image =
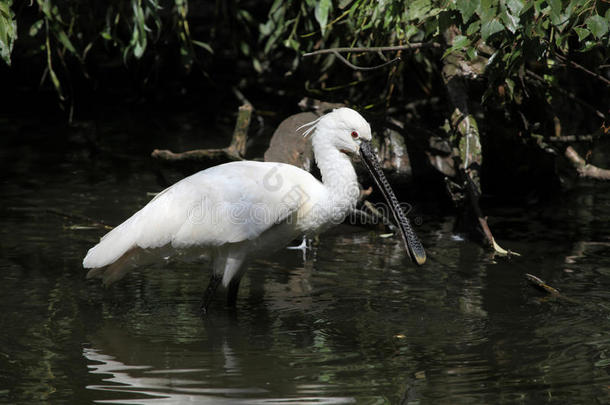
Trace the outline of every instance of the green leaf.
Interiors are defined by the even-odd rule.
[[[29,35],[33,37],[37,35],[41,28],[44,22],[44,20],[43,19],[39,19],[31,25],[29,31]]]
[[[470,39],[468,37],[460,35],[458,35],[454,38],[452,46],[445,51],[442,57],[443,58],[444,58],[451,53],[461,50],[470,45],[471,43]]]
[[[488,24],[496,16],[497,8],[496,9],[497,3],[493,0],[481,0],[480,4],[476,11],[477,15],[480,17],[482,25]]]
[[[252,61],[253,65],[253,69],[254,68],[256,72],[261,73],[263,72],[263,68],[259,60],[255,58]]]
[[[338,5],[339,9],[344,9],[354,0],[340,0]]]
[[[264,24],[260,24],[259,27],[259,31],[261,35],[262,38],[266,37],[270,35],[275,25],[274,24],[272,19],[270,19]]]
[[[481,36],[484,41],[485,41],[492,35],[498,32],[503,30],[504,28],[503,24],[496,18],[494,18],[482,24],[481,31]]]
[[[430,0],[415,0],[409,4],[408,12],[408,16],[411,21],[424,19],[424,18],[431,9],[432,8]]]
[[[467,36],[471,36],[479,32],[481,27],[481,23],[480,20],[475,20],[474,22],[469,25],[466,31]]]
[[[469,59],[470,60],[474,60],[478,55],[478,53],[475,46],[474,48],[471,46],[466,49],[466,53]]]
[[[191,40],[191,42],[195,45],[200,47],[204,49],[210,53],[213,54],[214,52],[211,46],[207,43],[201,41],[195,40]]]
[[[300,43],[293,38],[291,38],[289,39],[284,41],[284,46],[288,48],[294,49],[295,51],[299,51],[300,47]]]
[[[594,15],[586,19],[585,23],[589,29],[598,40],[605,35],[608,31],[609,27],[608,26],[608,21],[599,15]]]
[[[412,25],[407,26],[407,27],[404,35],[406,40],[408,40],[419,32],[419,28],[417,26],[413,25]]]
[[[584,47],[581,49],[579,49],[579,52],[587,52],[594,48],[597,44],[597,42],[588,40],[586,41],[585,42]]]
[[[514,34],[516,31],[519,25],[519,18],[514,16],[511,14],[506,10],[502,12],[501,12],[499,16],[504,25],[510,32]]]
[[[332,6],[332,0],[320,0],[317,4],[314,13],[316,20],[320,26],[322,36],[324,36],[326,29],[326,24],[327,26],[329,12]]]
[[[12,5],[12,0],[0,2],[0,55],[6,64],[10,66],[11,62],[10,56],[13,48],[14,43],[17,38],[17,26],[15,16],[10,6]]]
[[[587,29],[586,28],[574,27],[574,31],[577,33],[579,42],[580,41],[582,41],[590,35],[590,31]]]
[[[59,41],[63,44],[65,48],[69,50],[72,54],[77,55],[76,49],[75,48],[67,35],[64,30],[60,29],[57,32],[57,37]]]
[[[550,8],[550,15],[552,20],[557,19],[558,19],[561,14],[562,8],[562,4],[561,0],[548,0],[548,1]],[[557,24],[554,21],[553,24]]]
[[[523,0],[506,0],[506,5],[510,11],[513,16],[519,16],[524,7],[524,3]]]
[[[480,5],[480,0],[457,0],[456,3],[457,8],[460,13],[462,17],[463,23],[466,24],[470,19]]]
[[[505,82],[507,86],[509,96],[512,100],[514,92],[514,88],[515,84],[513,80],[509,78],[507,78],[506,77]]]

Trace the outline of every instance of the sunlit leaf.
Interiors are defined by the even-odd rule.
[[[587,26],[593,35],[598,39],[602,37],[607,33],[609,28],[608,21],[599,15],[594,15],[587,18],[585,22]]]
[[[0,3],[0,55],[7,65],[11,65],[11,54],[15,40],[17,39],[17,23],[15,19],[15,16],[11,8],[12,0],[8,0]]]
[[[58,39],[65,47],[67,49],[73,54],[75,55],[78,53],[70,40],[64,30],[58,29],[56,29],[57,37]]]
[[[442,57],[443,58],[444,58],[451,53],[462,50],[463,49],[471,44],[471,42],[469,38],[465,36],[459,35],[458,35],[454,38],[452,46],[445,51]]]
[[[485,23],[482,24],[481,29],[481,36],[484,41],[485,41],[492,35],[504,29],[503,25],[498,19],[494,18]]]
[[[502,12],[501,12],[499,16],[501,20],[504,25],[510,32],[514,34],[519,26],[519,19],[511,14],[507,11],[506,10]]]
[[[213,54],[214,52],[211,46],[208,44],[204,42],[196,40],[191,40],[191,42],[195,45],[200,47],[204,49],[210,53]]]
[[[505,80],[506,86],[508,90],[509,97],[512,99],[513,98],[515,82],[511,79],[510,78],[506,78]]]
[[[406,27],[406,30],[404,36],[406,40],[408,40],[419,32],[418,26],[410,25]]]
[[[30,36],[33,37],[37,35],[44,23],[43,19],[39,19],[30,26],[29,33]]]
[[[475,12],[475,11],[480,5],[480,0],[457,0],[456,3],[457,8],[461,15],[463,23],[466,24],[470,19]]]
[[[473,35],[479,31],[481,27],[481,23],[479,20],[475,20],[474,22],[469,25],[466,31],[466,34],[469,36]]]
[[[471,60],[475,59],[478,55],[478,53],[476,47],[470,46],[466,48],[466,53],[469,59]]]
[[[344,9],[351,4],[353,0],[339,0],[339,4],[338,5],[339,9]]]
[[[582,41],[590,35],[590,31],[587,29],[586,28],[574,27],[574,31],[577,33],[579,41]]]
[[[410,20],[420,20],[424,18],[432,7],[429,0],[415,0],[412,2],[410,2],[408,11]]]
[[[263,69],[261,64],[259,60],[255,58],[252,61],[253,65],[253,69],[254,68],[256,72],[261,73],[263,72]]]
[[[317,4],[314,13],[316,19],[319,25],[321,30],[322,36],[324,36],[328,20],[329,12],[332,6],[332,0],[320,0]]]
[[[519,16],[524,7],[524,1],[522,0],[506,0],[506,5],[510,11],[510,13],[514,16]]]

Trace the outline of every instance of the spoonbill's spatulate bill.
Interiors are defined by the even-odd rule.
[[[182,180],[161,192],[143,208],[103,237],[98,244],[89,250],[83,261],[83,267],[90,269],[86,277],[100,277],[106,286],[120,279],[129,271],[137,267],[149,265],[172,256],[189,258],[210,257],[213,261],[213,273],[203,296],[202,311],[206,312],[209,304],[220,282],[228,289],[228,304],[234,305],[246,260],[262,256],[287,245],[291,241],[304,235],[311,236],[341,222],[355,206],[359,193],[357,178],[350,156],[359,152],[390,206],[410,257],[419,265],[426,261],[425,251],[402,210],[372,150],[370,125],[360,114],[348,108],[339,108],[307,125],[306,135],[310,135],[315,158],[322,176],[322,183],[305,170],[287,164],[249,161],[233,162],[206,169]]]

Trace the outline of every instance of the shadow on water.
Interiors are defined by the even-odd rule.
[[[159,178],[179,179],[181,173],[152,165],[147,159],[124,159],[91,153],[83,134],[77,131],[59,148],[49,148],[42,134],[38,146],[22,143],[17,132],[3,140],[2,220],[0,228],[0,331],[0,403],[104,403],[385,403],[418,404],[608,403],[610,399],[610,241],[606,228],[610,207],[610,186],[585,184],[549,205],[489,212],[493,228],[503,245],[523,255],[508,262],[452,235],[453,219],[431,214],[418,230],[432,259],[421,269],[410,265],[398,238],[384,239],[369,231],[342,226],[324,235],[304,261],[299,251],[286,250],[250,265],[234,312],[224,307],[220,293],[208,318],[201,320],[196,309],[209,272],[205,264],[173,263],[163,268],[136,272],[108,290],[85,278],[79,261],[104,231],[48,212],[53,209],[118,223],[151,198],[146,193],[162,190]],[[536,274],[571,300],[549,298],[526,284],[524,273]],[[151,140],[126,147],[126,155],[148,156]],[[173,142],[187,144],[195,142],[182,131]],[[115,127],[97,129],[113,143]]]

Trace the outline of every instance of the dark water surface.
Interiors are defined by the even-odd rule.
[[[9,403],[234,404],[380,403],[405,404],[610,404],[610,240],[607,220],[610,213],[610,186],[600,183],[583,184],[546,205],[490,211],[491,226],[502,245],[523,255],[511,261],[500,259],[452,234],[452,218],[424,213],[424,224],[418,228],[431,260],[421,269],[410,265],[399,239],[344,225],[323,236],[304,261],[299,251],[286,250],[252,264],[242,284],[236,311],[225,308],[220,293],[207,320],[198,316],[198,304],[210,271],[205,264],[175,263],[160,269],[133,273],[109,289],[85,278],[81,258],[105,231],[59,214],[84,215],[116,225],[149,200],[150,194],[183,176],[177,170],[157,165],[146,157],[154,147],[185,149],[197,145],[198,131],[183,125],[145,119],[136,124],[108,124],[101,129],[89,124],[58,138],[47,124],[33,123],[27,127],[3,120],[0,241],[0,402]],[[526,283],[524,273],[536,274],[569,299],[549,298]],[[91,152],[90,139],[92,131],[113,154],[103,151]]]

